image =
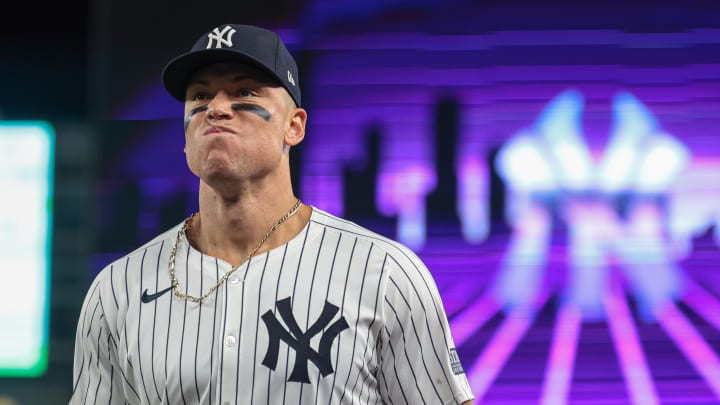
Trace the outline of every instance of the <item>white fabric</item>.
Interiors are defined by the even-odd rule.
[[[168,259],[180,225],[103,269],[93,282],[84,301],[76,338],[72,404],[315,404],[457,404],[473,398],[465,374],[459,371],[451,335],[436,285],[423,263],[407,247],[315,208],[306,228],[288,243],[255,257],[242,267],[214,294],[200,304],[175,299],[171,290],[145,304],[140,299],[145,290],[149,296],[169,288]],[[176,272],[181,286],[191,295],[202,296],[232,265],[194,250],[183,237],[177,251]],[[316,333],[303,341],[302,337],[317,320]]]

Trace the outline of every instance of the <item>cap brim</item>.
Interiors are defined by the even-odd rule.
[[[172,97],[179,101],[185,101],[187,85],[192,75],[198,70],[212,64],[224,62],[238,62],[245,63],[258,68],[275,81],[282,83],[281,79],[272,71],[266,67],[259,61],[252,57],[241,53],[236,50],[211,48],[211,49],[191,52],[179,56],[169,62],[165,67],[162,73],[162,81],[165,88]]]

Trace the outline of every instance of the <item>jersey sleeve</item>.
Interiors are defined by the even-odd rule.
[[[103,299],[103,285],[101,277],[97,277],[90,287],[84,301],[79,318],[76,335],[73,374],[73,392],[69,404],[125,404],[121,372],[117,365],[116,342],[107,321]]]
[[[383,346],[381,350],[381,364],[378,381],[381,394],[386,403],[447,404],[458,404],[474,398],[463,370],[456,353],[446,315],[434,280],[424,264],[411,252],[406,252],[404,258],[387,261],[388,278],[385,287],[385,294],[383,304],[383,316],[385,320]]]

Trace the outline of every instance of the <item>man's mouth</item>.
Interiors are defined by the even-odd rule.
[[[213,125],[204,131],[203,135],[207,135],[221,133],[229,133],[233,134],[236,132],[226,127],[218,125]]]

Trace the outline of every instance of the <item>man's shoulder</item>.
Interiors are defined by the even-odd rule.
[[[176,238],[182,224],[177,224],[163,233],[159,234],[144,244],[130,252],[114,260],[105,266],[101,271],[102,272],[110,271],[111,268],[115,268],[119,266],[126,267],[128,263],[133,262],[140,259],[149,252],[157,250],[162,246],[169,243],[172,244]]]
[[[337,216],[317,208],[313,206],[313,213],[311,217],[311,221],[348,236],[354,237],[367,243],[372,244],[374,248],[382,250],[397,263],[401,265],[422,265],[421,261],[414,251],[400,242],[380,234],[354,222]]]
[[[86,293],[86,300],[94,299],[99,301],[108,300],[117,303],[123,301],[119,297],[132,290],[139,285],[144,260],[157,260],[161,251],[166,252],[174,241],[180,228],[181,223],[158,235],[139,247],[107,264],[96,273]],[[106,311],[117,306],[107,306]],[[109,316],[110,312],[105,314]]]

